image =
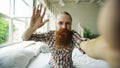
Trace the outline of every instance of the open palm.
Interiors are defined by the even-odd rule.
[[[42,8],[42,4],[40,4],[36,7],[38,8],[34,7],[33,11],[33,15],[32,15],[30,23],[30,27],[34,28],[35,29],[39,28],[45,24],[48,20],[49,19],[47,19],[43,21],[44,15],[45,17],[46,7],[44,7],[43,15],[41,12]]]

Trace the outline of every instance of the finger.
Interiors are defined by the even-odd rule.
[[[43,22],[44,24],[50,20],[48,19]]]
[[[45,14],[46,10],[46,8],[45,6],[44,11],[42,17],[43,18]]]
[[[40,12],[39,10],[41,16],[42,4],[40,2],[39,6],[40,4]]]
[[[39,6],[38,4],[36,14],[40,13],[39,12],[39,8],[40,4]]]
[[[37,6],[36,14],[36,18],[40,16],[40,12],[39,14],[40,9],[40,5]]]
[[[36,7],[33,7],[33,15],[35,15],[36,11]]]

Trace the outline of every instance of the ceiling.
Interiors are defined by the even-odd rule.
[[[92,3],[97,2],[99,3],[105,0],[51,0],[51,2],[57,3],[61,1],[65,2],[63,3],[67,3],[76,2],[74,3],[79,2],[77,3],[82,2],[90,2]]]
[[[98,5],[104,4],[102,3],[106,0],[49,0],[53,3],[56,3],[64,5],[66,3],[74,3],[78,4],[82,2],[86,2],[100,4]]]

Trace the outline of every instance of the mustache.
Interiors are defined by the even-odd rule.
[[[68,48],[70,43],[72,42],[72,35],[73,35],[72,31],[64,29],[57,31],[56,32],[56,42],[55,43],[57,48],[60,48],[58,47],[63,46],[64,48]]]
[[[61,29],[58,31],[57,32],[61,34],[64,33],[69,33],[71,31],[67,29]]]

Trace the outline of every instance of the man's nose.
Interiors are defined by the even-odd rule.
[[[63,29],[66,29],[67,27],[64,23],[62,26]]]

